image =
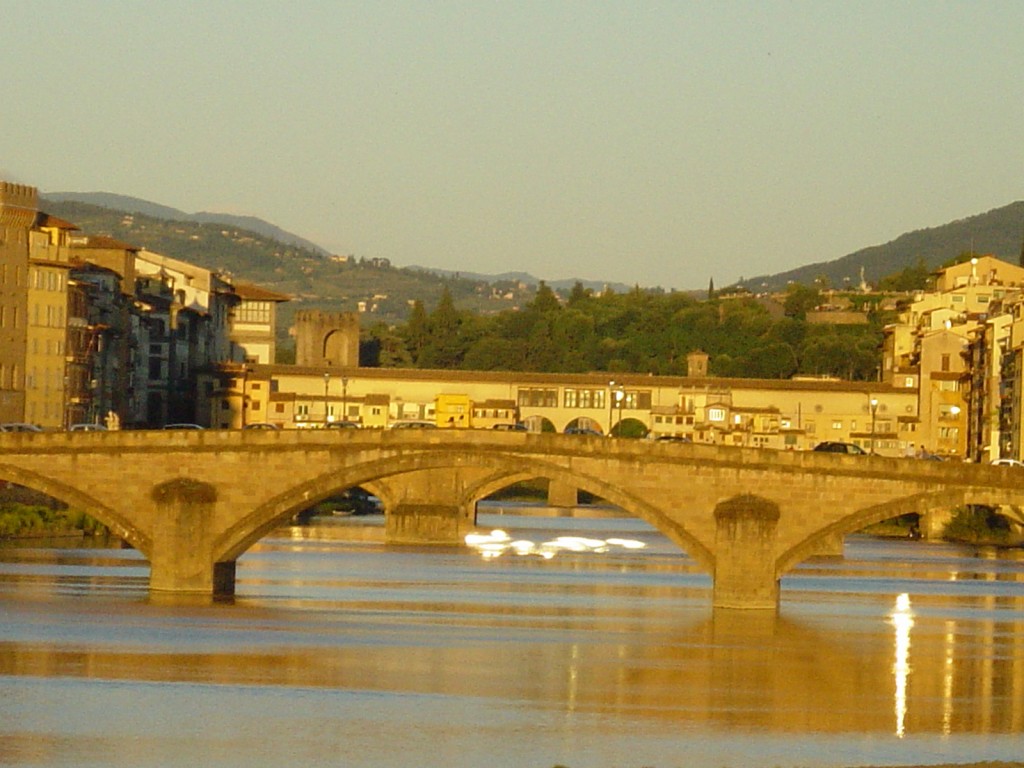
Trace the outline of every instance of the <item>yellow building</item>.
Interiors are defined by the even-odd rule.
[[[914,389],[918,392],[916,443],[930,452],[948,456],[964,456],[968,453],[969,393],[977,400],[971,420],[978,435],[971,437],[978,447],[974,452],[979,460],[994,458],[998,453],[998,417],[993,415],[994,405],[981,402],[994,396],[984,390],[999,380],[1002,358],[1001,351],[990,348],[981,364],[989,368],[988,372],[972,370],[971,340],[983,336],[992,318],[1017,301],[1024,285],[1024,268],[987,256],[981,256],[937,271],[936,291],[918,293],[896,323],[886,327],[883,344],[882,379],[893,386]]]
[[[67,377],[66,362],[67,348],[68,274],[71,268],[67,235],[78,227],[55,217],[40,213],[36,228],[30,232],[29,246],[28,311],[26,335],[25,382],[25,420],[47,428],[66,427],[65,394]]]
[[[29,234],[38,213],[38,193],[35,187],[0,181],[0,422],[24,421],[25,403],[25,359],[27,346]]]
[[[279,294],[249,283],[235,281],[233,286],[240,303],[233,309],[232,316],[230,338],[233,344],[241,350],[245,361],[251,363],[271,364],[276,362],[276,336],[277,330],[276,305],[281,302],[288,301],[289,297]]]
[[[679,377],[620,374],[613,384],[602,374],[553,374],[361,368],[331,369],[277,365],[253,365],[244,383],[249,402],[261,401],[265,420],[286,428],[320,427],[343,412],[366,427],[384,428],[400,420],[430,420],[443,427],[465,414],[471,428],[490,428],[496,423],[524,422],[531,431],[562,431],[576,425],[608,434],[609,426],[634,425],[623,434],[676,435],[707,443],[783,449],[806,450],[825,440],[852,442],[882,455],[901,456],[916,442],[917,391],[884,384],[815,379],[789,381]]]
[[[473,426],[472,419],[472,401],[467,394],[440,394],[435,398],[434,420],[438,427],[445,428],[469,428]]]

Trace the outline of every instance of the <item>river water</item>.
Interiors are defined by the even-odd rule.
[[[150,600],[147,563],[131,550],[40,543],[0,548],[0,766],[247,766],[416,766],[420,768],[748,767],[900,765],[1022,759],[1024,725],[1024,551],[983,551],[945,544],[848,536],[844,556],[814,560],[783,579],[779,615],[711,610],[709,575],[658,533],[636,520],[480,515],[480,523],[538,543],[569,535],[591,539],[576,552],[561,547],[553,557],[484,554],[476,550],[387,547],[366,517],[276,532],[239,560],[237,597],[230,602]]]

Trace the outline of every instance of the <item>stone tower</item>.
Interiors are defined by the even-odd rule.
[[[326,312],[318,310],[305,310],[297,313],[294,322],[294,328],[296,340],[296,364],[300,366],[310,366],[357,367],[359,363],[359,336],[360,332],[359,315],[355,312]]]
[[[699,350],[695,350],[687,355],[687,378],[706,378],[708,375],[708,365],[709,355]]]

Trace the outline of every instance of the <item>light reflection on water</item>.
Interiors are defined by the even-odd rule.
[[[480,527],[536,540],[564,535],[635,539],[646,544],[642,550],[562,552],[552,559],[515,557],[485,558],[469,550],[384,546],[371,531],[352,536],[351,519],[328,528],[282,530],[241,558],[234,604],[176,604],[148,599],[146,563],[130,550],[0,549],[0,765],[264,766],[324,764],[450,766],[761,766],[903,765],[1017,758],[1024,717],[1024,565],[1018,552],[983,556],[949,545],[849,537],[844,558],[820,558],[783,579],[780,614],[710,610],[710,577],[661,535],[636,520],[481,516]]]

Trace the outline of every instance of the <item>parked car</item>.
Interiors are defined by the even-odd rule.
[[[397,421],[390,425],[390,429],[436,429],[437,425],[433,422],[420,420]]]
[[[75,432],[102,431],[107,431],[107,427],[101,424],[95,423],[76,423],[68,426],[68,431]]]
[[[997,466],[1001,466],[1024,467],[1024,462],[1010,458],[999,458],[992,461],[990,465]]]
[[[569,427],[564,430],[564,434],[571,435],[585,435],[603,437],[602,433],[590,428],[580,427]]]
[[[820,452],[860,455],[867,455],[867,452],[855,444],[835,441],[824,441],[814,447],[812,451]]]
[[[0,432],[24,432],[37,433],[45,431],[37,425],[28,423],[5,423],[0,425]]]
[[[517,422],[518,423],[501,423],[493,425],[491,429],[502,431],[517,431],[526,432],[528,429],[525,424]]]
[[[669,442],[688,443],[692,442],[690,438],[685,436],[666,434],[664,435],[660,435],[654,438],[657,442]]]
[[[346,420],[336,421],[326,423],[326,428],[331,429],[357,429],[361,427],[359,423]]]
[[[256,422],[247,424],[242,428],[245,430],[271,430],[276,431],[280,429],[279,425],[267,422]]]
[[[199,425],[191,423],[174,423],[170,424],[164,425],[162,429],[167,430],[204,430],[205,428]]]

